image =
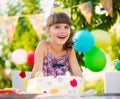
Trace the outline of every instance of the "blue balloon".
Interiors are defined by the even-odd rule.
[[[84,52],[82,53],[90,51],[94,46],[94,38],[92,34],[90,34],[92,33],[87,30],[81,30],[77,32],[76,32],[73,38],[74,43],[75,42],[74,46],[75,50],[79,52]]]

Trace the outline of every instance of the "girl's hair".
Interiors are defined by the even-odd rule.
[[[64,44],[63,49],[68,50],[66,49],[71,49],[72,48],[74,43],[73,43],[72,39],[74,32],[72,28],[71,27],[71,20],[67,14],[62,12],[58,13],[55,13],[50,15],[47,19],[47,26],[48,28],[53,25],[59,23],[65,23],[69,25],[70,27],[70,33],[71,31],[70,36],[66,43]]]

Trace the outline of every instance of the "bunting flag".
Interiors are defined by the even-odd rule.
[[[92,3],[93,2],[89,1],[87,2],[86,2],[82,4],[78,5],[78,7],[81,11],[81,12],[85,18],[88,23],[90,24],[92,16]]]
[[[60,4],[60,2],[54,1],[53,6],[51,12],[52,13],[64,12],[65,13],[69,16],[70,16],[71,9],[69,8],[65,8],[63,9]]]
[[[52,9],[52,13],[64,12],[65,13],[69,16],[71,16],[71,9],[69,8],[64,9],[58,6],[59,7],[56,7]]]
[[[62,8],[60,6],[56,6],[58,7],[55,7],[52,9],[52,13],[57,13],[62,11]]]
[[[5,29],[7,33],[7,36],[10,42],[14,39],[13,38],[16,27],[17,22],[19,17],[18,16],[14,16],[10,17],[11,16],[7,17],[0,17],[0,23]]]
[[[0,17],[0,26],[2,26],[2,17]]]
[[[59,3],[55,1],[54,1],[52,9],[52,13],[54,13],[61,12],[62,8],[61,8]]]
[[[100,0],[100,2],[103,6],[103,8],[107,11],[111,18],[112,16],[113,18],[113,9],[112,0]]]
[[[61,5],[57,2],[55,1],[54,0],[53,7],[54,8],[55,8]]]
[[[32,25],[36,32],[39,39],[41,40],[42,38],[42,34],[45,33],[44,26],[45,28],[45,22],[46,20],[45,13],[43,13],[36,15],[32,15],[28,16],[32,24]]]

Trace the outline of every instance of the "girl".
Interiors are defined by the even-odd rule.
[[[68,15],[64,13],[60,12],[61,13],[55,13],[50,15],[47,20],[47,25],[46,32],[49,38],[49,40],[44,41],[40,41],[40,42],[37,47],[35,53],[34,67],[33,68],[31,78],[35,77],[36,72],[42,72],[44,76],[54,76],[65,75],[68,70],[71,74],[72,75],[77,76],[81,76],[82,78],[82,73],[80,69],[79,64],[78,64],[74,49],[73,48],[73,44],[74,44],[72,40],[73,35],[73,31],[71,27],[71,21]]]

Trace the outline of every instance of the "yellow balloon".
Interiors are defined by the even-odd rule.
[[[95,30],[94,30],[91,32],[94,38],[95,42],[95,46],[99,48],[106,48],[111,45],[111,39],[110,34],[106,31],[98,29],[97,29]]]

